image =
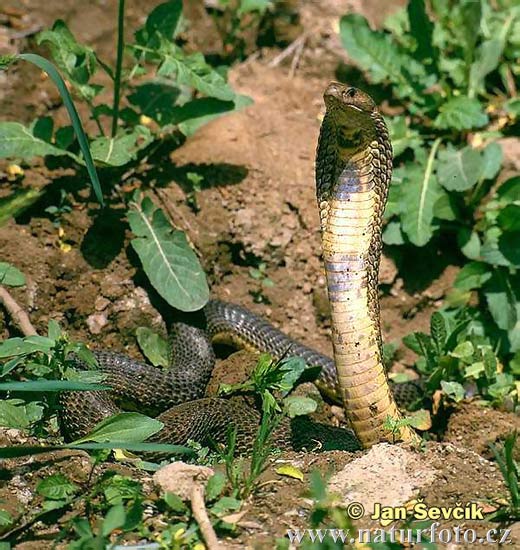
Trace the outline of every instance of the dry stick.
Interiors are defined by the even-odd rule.
[[[220,550],[222,549],[207,513],[204,500],[205,486],[202,484],[195,483],[192,490],[190,502],[192,509],[193,515],[199,527],[207,546],[208,550]]]
[[[0,302],[5,308],[14,322],[25,336],[30,336],[37,335],[37,332],[31,322],[28,315],[25,311],[14,299],[4,286],[0,286]]]

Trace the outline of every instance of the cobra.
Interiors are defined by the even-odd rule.
[[[171,357],[169,369],[161,370],[112,352],[96,352],[99,367],[107,376],[105,383],[112,387],[112,392],[82,392],[63,394],[61,424],[70,437],[83,436],[100,420],[120,411],[118,400],[130,401],[140,409],[144,407],[160,412],[158,418],[165,427],[152,438],[156,441],[181,444],[191,441],[225,443],[228,426],[235,425],[239,449],[250,449],[259,425],[259,412],[242,400],[203,396],[215,362],[211,339],[230,340],[248,349],[270,353],[278,358],[287,353],[302,357],[308,365],[322,367],[316,384],[327,397],[343,403],[355,436],[351,432],[321,425],[304,429],[286,419],[274,434],[275,445],[300,448],[314,444],[322,435],[331,437],[339,448],[354,450],[397,435],[384,429],[386,418],[401,419],[393,393],[406,403],[420,396],[420,386],[412,383],[390,387],[382,360],[382,343],[378,291],[378,274],[382,243],[381,238],[382,219],[392,170],[392,152],[388,133],[383,119],[372,99],[360,90],[333,81],[324,92],[326,111],[321,127],[316,158],[316,189],[320,213],[323,254],[331,311],[334,360],[294,340],[243,307],[212,300],[204,309],[200,327],[174,323],[170,340]],[[397,432],[398,439],[411,440],[416,438],[414,431],[404,425]]]

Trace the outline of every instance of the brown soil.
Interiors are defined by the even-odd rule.
[[[158,187],[154,200],[161,201],[176,225],[185,230],[199,253],[211,282],[213,295],[249,307],[298,339],[328,354],[332,351],[313,182],[313,157],[322,111],[321,93],[327,81],[334,79],[339,60],[346,61],[333,32],[338,16],[348,10],[343,3],[330,0],[322,3],[301,2],[301,23],[309,36],[295,75],[290,74],[290,61],[271,67],[278,50],[265,50],[231,69],[230,78],[235,89],[254,98],[252,107],[210,123],[156,165],[142,166],[139,178]],[[97,217],[97,206],[84,200],[88,194],[75,188],[70,173],[36,162],[26,171],[22,186],[66,185],[76,196],[71,213],[64,216],[62,241],[72,246],[68,252],[62,248],[57,230],[42,214],[41,204],[27,215],[0,228],[1,260],[13,263],[27,275],[28,286],[12,292],[27,309],[37,329],[44,332],[49,319],[57,319],[73,338],[140,357],[135,338],[135,328],[147,325],[165,332],[164,306],[150,290],[128,245],[128,230],[121,204],[114,203],[106,218]],[[520,423],[517,416],[467,403],[451,415],[442,444],[430,442],[420,456],[434,470],[434,480],[418,491],[427,504],[444,506],[503,497],[506,493],[496,466],[490,462],[489,442],[499,441]],[[316,468],[326,475],[338,472],[362,454],[331,452],[318,455],[287,453],[276,459],[264,476],[265,485],[247,504],[239,537],[232,544],[238,548],[273,548],[273,538],[283,536],[287,528],[306,527],[310,503],[305,497],[309,473]],[[427,330],[429,317],[451,286],[457,271],[444,256],[431,251],[408,254],[387,250],[382,264],[382,316],[385,341],[393,341],[414,330]],[[7,0],[8,9],[0,9],[0,39],[50,25],[58,17],[64,18],[80,40],[89,43],[104,59],[113,60],[116,2],[90,3],[68,0],[46,2]],[[61,471],[82,482],[88,473],[86,457],[62,452],[43,457],[4,462],[0,471],[0,504],[13,513],[34,509],[39,503],[33,492],[36,482],[52,472]],[[0,79],[3,119],[27,121],[48,113],[65,122],[66,116],[52,85],[31,68],[22,64]],[[250,277],[248,263],[263,261],[275,286],[264,290],[264,304],[253,301],[259,283]],[[187,171],[204,175],[203,189],[197,196],[200,212],[194,213],[187,204],[183,185]],[[128,5],[127,29],[135,28],[156,2],[148,1]],[[374,24],[382,20],[381,2],[352,2],[346,7],[366,14]],[[41,528],[32,533],[36,540],[19,544],[16,549],[50,548],[53,531]],[[305,473],[304,483],[274,473],[279,461],[290,461]],[[413,365],[413,354],[400,350],[396,369]],[[3,44],[11,52],[28,48],[26,37]],[[2,445],[24,442],[21,435],[12,431],[3,434]],[[14,333],[7,319],[0,316],[0,339]],[[116,236],[114,247],[98,249],[107,231]],[[7,195],[12,183],[2,178],[0,164],[0,197]],[[403,2],[387,2],[385,11]],[[488,523],[476,525],[480,534]],[[137,476],[147,479],[144,474],[131,470]],[[379,501],[386,503],[383,489]]]

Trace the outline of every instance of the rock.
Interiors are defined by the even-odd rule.
[[[157,471],[153,476],[153,480],[162,490],[174,493],[184,500],[190,501],[194,485],[201,485],[205,486],[208,480],[214,473],[213,469],[203,466],[192,465],[181,462],[176,462],[167,465]]]
[[[98,314],[93,314],[89,316],[86,320],[86,322],[90,332],[95,335],[100,334],[103,328],[108,322],[107,316],[101,313],[96,313]]]
[[[381,495],[384,495],[384,506],[402,506],[416,496],[418,489],[429,485],[435,480],[437,472],[427,462],[423,456],[409,450],[402,446],[383,443],[374,446],[363,456],[349,463],[345,468],[330,479],[328,486],[329,492],[339,494],[342,502],[346,507],[351,503],[357,503],[363,507],[366,515],[372,513],[375,503],[381,503]]]

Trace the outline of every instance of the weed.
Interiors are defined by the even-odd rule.
[[[518,450],[517,443],[518,434],[515,432],[508,435],[505,440],[502,448],[498,448],[495,444],[490,444],[491,449],[499,466],[501,472],[506,486],[509,492],[509,496],[508,503],[493,514],[492,518],[497,520],[504,521],[518,520],[520,517],[520,463],[515,458],[515,450]]]

